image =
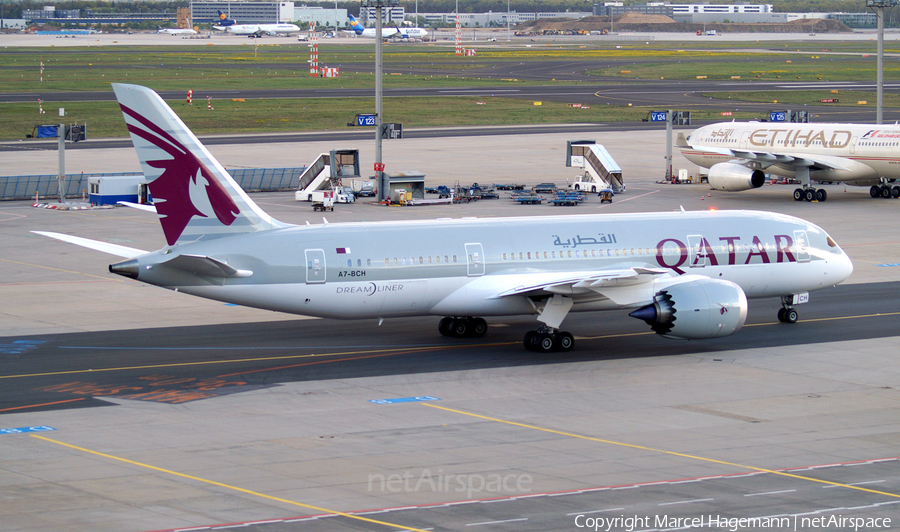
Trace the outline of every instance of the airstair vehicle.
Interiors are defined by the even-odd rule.
[[[617,194],[625,191],[625,186],[621,169],[606,149],[592,140],[567,141],[567,155],[566,166],[580,168],[584,171],[574,182],[569,184],[569,188],[590,193],[598,193],[605,189],[610,189]]]
[[[330,152],[320,154],[317,158],[301,175],[299,179],[299,187],[295,194],[295,200],[300,201],[312,201],[314,192],[322,190],[331,190],[342,186],[342,178],[360,178],[359,150],[331,150]]]

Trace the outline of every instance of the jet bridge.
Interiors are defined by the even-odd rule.
[[[341,185],[341,178],[360,178],[359,150],[331,150],[330,152],[320,154],[314,162],[308,166],[299,179],[299,186],[295,196],[296,201],[311,201],[313,192],[320,190],[332,189]]]
[[[581,175],[571,187],[589,192],[598,192],[605,188],[609,188],[615,193],[621,193],[625,191],[625,186],[621,169],[606,149],[592,140],[567,141],[567,155],[566,166],[584,169],[583,177]]]

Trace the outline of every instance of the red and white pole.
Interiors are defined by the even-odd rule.
[[[43,109],[42,108],[42,100],[40,99],[38,99],[39,105],[39,114],[43,114],[45,113]]]
[[[212,111],[211,110],[213,109],[211,105],[211,100],[210,96],[207,96],[208,102],[208,110]]]
[[[187,93],[186,103],[190,105],[192,105],[192,95],[193,91],[192,90],[188,90]]]
[[[456,44],[455,55],[462,55],[462,40],[461,25],[458,13],[457,12],[456,19]]]
[[[319,77],[318,58],[318,42],[317,35],[315,32],[315,22],[311,20],[310,25],[310,73],[310,77]]]
[[[42,83],[43,79],[43,70],[44,68],[43,59],[41,55],[40,62],[40,80]]]

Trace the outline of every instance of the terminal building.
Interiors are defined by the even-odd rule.
[[[335,27],[340,28],[349,27],[348,11],[345,9],[334,9],[303,5],[294,9],[293,21],[298,22],[302,24],[301,28],[305,30],[310,22],[315,22],[317,27]]]
[[[195,24],[200,23],[209,23],[218,21],[218,11],[223,12],[228,18],[236,20],[238,24],[253,24],[294,22],[294,2],[246,2],[214,1],[212,2],[190,2],[191,18]]]
[[[772,4],[673,4],[666,2],[649,2],[645,4],[626,4],[620,0],[593,4],[593,15],[620,17],[628,13],[638,13],[652,15],[666,15],[677,22],[696,23],[781,23],[804,19],[834,19],[853,27],[874,27],[877,22],[875,13],[870,12],[848,13],[798,13],[774,12]]]

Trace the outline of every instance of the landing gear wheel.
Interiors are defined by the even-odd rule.
[[[816,198],[816,190],[814,189],[807,189],[804,193],[804,197],[806,201],[811,202],[815,200]]]
[[[883,198],[891,198],[892,194],[892,192],[891,187],[885,185],[881,187],[881,191],[880,191],[882,199]]]
[[[784,318],[784,322],[793,324],[797,322],[799,318],[798,312],[794,308],[785,309]]]
[[[468,320],[462,319],[457,318],[452,321],[450,326],[451,334],[457,338],[461,338],[467,336],[471,328]]]
[[[777,313],[777,317],[779,321],[780,322],[784,323],[786,321],[785,318],[785,313],[787,309],[783,308],[780,308]]]
[[[480,318],[473,318],[470,323],[471,327],[470,334],[474,337],[482,337],[486,334],[488,327],[487,323],[484,319]]]
[[[557,336],[557,344],[560,351],[566,352],[571,351],[574,347],[574,338],[572,334],[567,332],[560,332]]]
[[[879,186],[872,186],[870,189],[870,195],[872,198],[876,198],[880,196],[881,191]]]
[[[827,197],[827,193],[826,190],[822,189],[817,189],[816,192],[816,199],[818,202],[822,202],[826,201]]]
[[[446,336],[451,336],[451,332],[450,328],[454,318],[450,317],[445,317],[440,320],[438,327],[438,330],[441,335]]]
[[[537,349],[536,342],[538,334],[537,331],[530,330],[526,333],[523,339],[523,344],[526,349],[530,351],[536,351]]]
[[[555,350],[557,343],[554,337],[551,333],[539,333],[537,337],[536,342],[537,351],[547,353]]]
[[[795,201],[801,201],[804,199],[805,193],[804,195],[804,190],[800,188],[796,188],[793,193],[793,197]]]
[[[900,198],[900,186],[893,186],[892,189],[892,197],[895,198]]]

